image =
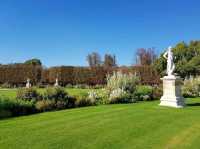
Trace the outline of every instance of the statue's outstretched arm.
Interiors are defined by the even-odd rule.
[[[167,56],[168,52],[166,51],[163,55],[164,58],[167,59]]]

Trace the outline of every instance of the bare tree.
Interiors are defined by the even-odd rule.
[[[104,66],[107,67],[112,67],[117,66],[116,61],[116,56],[115,55],[105,54],[104,59]]]
[[[138,50],[137,48],[136,55],[136,64],[141,65],[151,65],[155,60],[157,56],[154,48],[149,48],[147,49],[143,48],[139,48]]]
[[[102,62],[101,61],[101,57],[97,52],[93,52],[90,54],[88,54],[87,59],[88,63],[90,67],[95,67],[100,66]]]

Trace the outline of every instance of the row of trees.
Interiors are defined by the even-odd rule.
[[[116,57],[115,55],[105,54],[104,57],[104,61],[102,61],[100,54],[96,52],[92,52],[91,54],[88,54],[87,59],[86,57],[89,66],[92,67],[97,67],[101,66],[108,67],[115,67],[117,66],[117,62]],[[135,56],[136,65],[144,66],[148,65],[152,65],[156,59],[157,57],[157,55],[155,51],[155,48],[146,48],[148,49],[142,48],[138,48],[140,49],[137,49],[134,58]]]

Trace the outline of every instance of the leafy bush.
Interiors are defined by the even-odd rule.
[[[15,98],[20,99],[26,101],[34,101],[41,100],[42,97],[41,96],[37,91],[36,88],[21,88],[17,90],[17,97]]]
[[[113,104],[118,103],[131,103],[136,102],[136,101],[132,94],[128,93],[123,90],[119,88],[117,89],[112,91],[109,98],[109,103]]]
[[[3,97],[0,97],[0,118],[8,117],[13,116],[25,115],[35,113],[36,111],[34,104],[32,101],[30,101],[16,100],[18,99],[14,100]]]
[[[98,97],[97,104],[108,104],[109,102],[108,97],[109,99],[110,93],[106,88],[102,88],[101,90],[97,90],[96,93]]]
[[[185,79],[184,81],[184,85],[182,89],[183,93],[183,96],[186,97],[196,97],[200,96],[200,77],[196,77],[196,78]]]
[[[136,88],[136,90],[135,95],[137,99],[141,101],[146,101],[154,99],[153,98],[153,87],[149,86],[145,85],[147,86],[143,85],[138,85]]]
[[[0,110],[0,119],[3,118],[11,117],[12,116],[12,112],[7,110],[1,109]]]
[[[73,85],[72,84],[68,84],[64,87],[69,88],[73,88]]]
[[[54,100],[56,101],[65,99],[66,96],[68,96],[68,94],[65,90],[64,88],[60,87],[49,87],[51,88],[47,88],[45,91],[44,96],[45,99]]]
[[[53,100],[40,100],[42,101],[38,101],[35,106],[36,106],[36,109],[41,112],[48,111],[55,109],[55,101]]]
[[[153,86],[153,91],[152,96],[153,100],[159,100],[163,94],[163,87],[159,86],[155,86],[154,88]]]
[[[73,108],[76,106],[76,101],[77,99],[75,97],[67,95],[64,99],[60,100],[59,99],[56,103],[56,108],[58,109]]]
[[[105,104],[105,99],[107,98],[104,97],[102,91],[101,94],[98,92],[91,90],[92,91],[88,92],[88,99],[92,101],[91,102],[95,104],[95,105],[104,104]]]
[[[76,102],[76,107],[80,107],[91,106],[96,104],[94,99],[90,99],[88,96],[88,94],[79,94],[81,95],[77,95],[76,98],[77,99]]]
[[[66,92],[64,88],[60,87],[56,87],[54,88],[47,88],[44,94],[44,99],[49,100],[53,100],[55,102],[54,105],[55,109],[60,109],[71,108],[75,107],[76,99],[75,97],[69,96],[67,92]],[[43,101],[44,104],[47,102]],[[40,104],[42,104],[41,102]]]

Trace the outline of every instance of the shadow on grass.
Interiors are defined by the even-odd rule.
[[[187,106],[192,106],[190,107],[196,106],[200,106],[200,103],[191,103],[187,104]]]

